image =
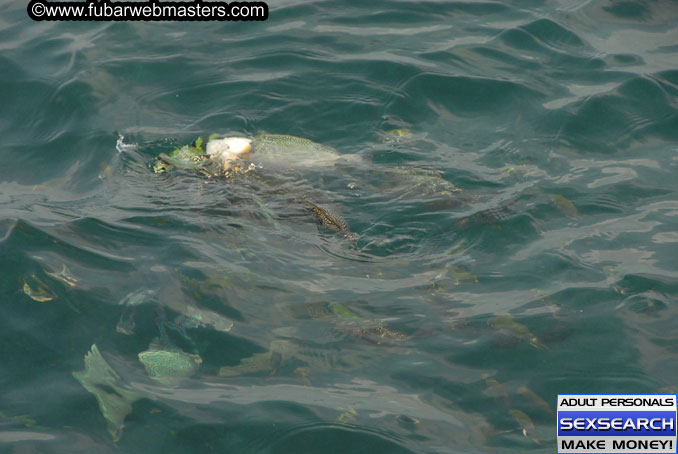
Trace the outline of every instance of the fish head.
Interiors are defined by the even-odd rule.
[[[232,137],[224,139],[232,152],[239,155],[245,153],[249,152],[251,149],[252,140],[247,138],[239,137]]]
[[[216,139],[209,141],[206,147],[206,151],[209,157],[214,161],[220,162],[223,166],[224,170],[228,170],[231,166],[233,162],[240,158],[245,158],[246,153],[250,152],[252,142],[250,139],[242,137],[229,137],[221,139]]]

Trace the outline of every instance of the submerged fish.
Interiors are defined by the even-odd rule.
[[[207,176],[211,176],[228,173],[237,161],[246,157],[246,153],[251,150],[251,139],[236,137],[228,137],[226,138],[216,138],[209,141],[204,152],[202,148],[203,141],[201,137],[197,139],[194,146],[187,145],[173,150],[170,154],[162,153],[157,157],[153,169],[155,173],[164,173],[174,168],[195,170]]]
[[[172,157],[164,153],[162,153],[158,156],[158,160],[164,163],[177,168],[182,169],[196,169],[196,170],[205,168],[205,159],[201,160],[195,160],[178,158]]]
[[[555,414],[553,410],[549,404],[530,389],[526,386],[522,386],[516,389],[517,393],[530,402],[535,407],[540,409],[548,414],[553,415]]]
[[[436,195],[448,197],[456,195],[462,191],[444,178],[443,173],[437,170],[411,165],[397,165],[388,167],[382,171],[383,175],[399,182],[401,190],[421,193],[429,195]]]
[[[357,243],[357,237],[350,231],[348,226],[343,219],[326,207],[320,206],[307,200],[306,203],[311,209],[322,225],[338,233],[340,233],[347,239],[351,240],[354,244]]]
[[[201,309],[193,305],[185,307],[185,315],[181,316],[180,317],[176,324],[186,328],[209,327],[221,332],[229,332],[233,326],[233,321],[232,321],[224,316],[208,309]]]
[[[152,169],[156,173],[164,173],[175,167],[193,169],[204,167],[207,157],[201,149],[193,146],[186,145],[175,149],[170,154],[162,153],[157,157]]]
[[[398,137],[408,137],[412,136],[412,132],[410,129],[404,128],[400,128],[398,129],[394,129],[386,131],[382,133],[389,136]]]
[[[301,382],[306,386],[311,386],[312,384],[309,377],[309,369],[306,367],[299,367],[294,370],[294,374],[295,378]]]
[[[330,147],[320,144],[309,139],[291,135],[281,134],[262,133],[254,136],[253,137],[257,144],[264,145],[262,144],[290,147],[297,147],[331,151],[335,151]]]
[[[122,388],[120,376],[115,372],[102,356],[95,343],[84,357],[85,370],[72,372],[73,377],[90,393],[96,398],[100,411],[107,422],[108,430],[115,443],[119,440],[126,416],[132,411],[132,404],[143,396],[141,394]]]
[[[570,200],[563,196],[558,194],[551,194],[550,197],[552,201],[561,212],[570,218],[577,219],[581,217],[580,213],[574,204]]]
[[[494,399],[499,403],[507,407],[511,406],[510,405],[510,397],[508,391],[505,386],[495,379],[486,378],[485,382],[487,386],[485,393],[486,394]]]
[[[334,165],[341,156],[335,149],[312,141],[304,138],[289,135],[275,134],[260,134],[252,137],[253,145],[253,157],[256,159],[265,159],[270,162],[277,161],[277,166],[302,167],[316,167]]]
[[[461,267],[454,265],[447,264],[441,272],[437,273],[435,277],[430,280],[432,288],[439,290],[452,286],[457,286],[465,284],[475,284],[479,282],[475,275]]]
[[[507,333],[518,338],[526,340],[529,344],[538,349],[547,349],[547,347],[524,325],[516,321],[509,315],[499,315],[488,320],[488,324],[493,328]]]
[[[410,428],[415,425],[421,423],[421,420],[402,414],[396,416],[396,421],[402,425]]]
[[[68,269],[65,264],[62,264],[62,269],[60,272],[56,273],[45,270],[46,274],[74,288],[79,280],[73,276]]]
[[[186,353],[171,343],[167,343],[163,346],[158,339],[154,339],[149,346],[147,350],[138,354],[139,361],[143,364],[149,377],[154,380],[166,385],[174,385],[189,377],[195,373],[202,362],[200,355]]]
[[[514,409],[508,410],[511,415],[521,427],[523,435],[526,437],[531,438],[534,443],[538,445],[542,444],[540,439],[536,431],[536,427],[531,419],[527,414],[522,411]]]
[[[31,287],[25,279],[23,289],[24,293],[32,299],[39,302],[45,302],[50,301],[58,297],[53,292],[42,280],[40,280],[35,274],[31,274],[32,280],[37,284],[35,288]]]
[[[222,377],[229,377],[252,374],[260,372],[269,372],[272,370],[271,359],[272,355],[270,351],[257,353],[249,357],[242,359],[238,365],[221,367],[218,375]]]
[[[342,304],[337,302],[329,303],[328,309],[335,315],[345,318],[349,319],[360,320],[360,318],[348,308]]]
[[[385,143],[396,143],[403,142],[412,141],[413,135],[412,130],[405,128],[399,128],[383,131],[378,131],[379,137],[380,142]]]
[[[121,334],[130,335],[134,334],[134,330],[136,325],[136,314],[137,306],[145,302],[154,300],[156,293],[154,290],[148,289],[138,289],[126,295],[119,303],[119,304],[124,306],[118,322],[116,326],[116,331]]]
[[[367,342],[374,345],[392,345],[407,340],[412,337],[402,332],[385,327],[379,320],[362,320],[358,323],[347,326],[340,326],[339,330],[353,337]]]
[[[153,169],[155,173],[164,173],[175,167],[196,170],[208,176],[217,175],[231,176],[235,174],[246,173],[256,167],[253,160],[267,168],[279,170],[301,168],[334,166],[340,159],[351,161],[350,157],[343,158],[335,149],[304,138],[289,135],[273,134],[261,134],[250,137],[224,137],[214,134],[209,139],[204,152],[202,148],[203,142],[200,137],[193,146],[185,146],[176,149],[168,155],[163,153],[157,157]]]
[[[243,358],[238,365],[232,366],[225,366],[220,369],[219,376],[228,377],[266,372],[273,374],[288,360],[293,351],[293,346],[289,341],[283,340],[274,340],[271,343],[268,351],[255,354],[249,357]]]
[[[356,410],[352,407],[346,408],[338,408],[338,410],[343,410],[343,412],[337,417],[337,421],[343,424],[347,424],[356,425],[359,423],[357,418],[358,414]]]
[[[491,208],[482,210],[460,220],[455,225],[456,228],[466,228],[475,225],[486,225],[493,226],[498,230],[502,230],[500,222],[507,221],[512,215],[512,209],[516,202],[506,202],[498,206]]]

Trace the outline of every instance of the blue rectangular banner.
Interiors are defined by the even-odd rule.
[[[558,411],[558,436],[671,436],[676,434],[676,411]]]
[[[653,395],[557,395],[557,453],[594,453],[599,454],[626,453],[639,454],[662,453],[678,453],[677,433],[678,415],[678,398],[675,394]]]

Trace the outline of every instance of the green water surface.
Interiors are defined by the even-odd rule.
[[[4,452],[90,453],[345,452],[486,453],[555,452],[555,395],[570,393],[657,393],[677,390],[678,319],[678,7],[674,1],[354,2],[272,1],[266,22],[32,22],[22,1],[0,2],[0,449]],[[260,165],[247,177],[209,179],[188,169],[157,175],[149,168],[156,156],[214,133],[243,136],[274,132],[304,137],[335,149],[343,160],[333,166]],[[357,242],[320,225],[303,200],[322,204],[346,221]]]

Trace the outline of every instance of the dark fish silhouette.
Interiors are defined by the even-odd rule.
[[[352,233],[344,220],[339,216],[326,207],[323,207],[307,200],[306,203],[311,209],[322,225],[338,233],[341,233],[345,238],[350,240],[355,245],[357,245],[357,239],[356,235]]]

